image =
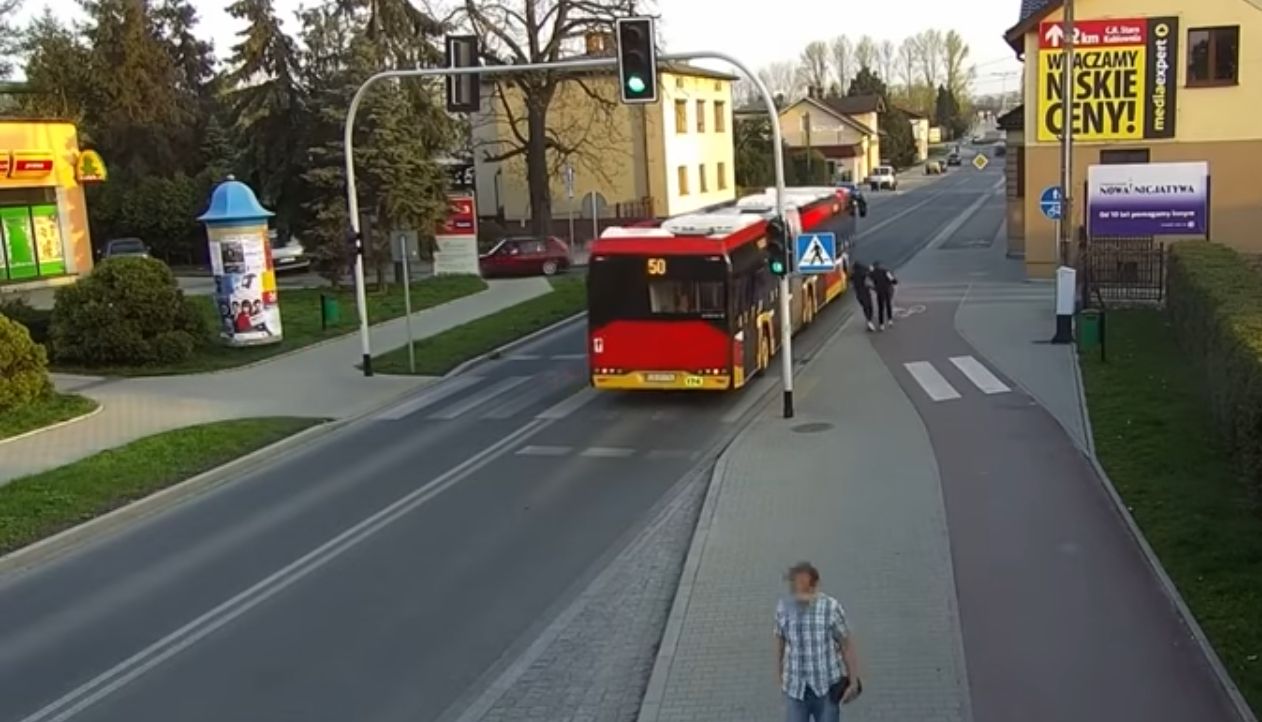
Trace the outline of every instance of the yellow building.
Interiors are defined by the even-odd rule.
[[[1079,48],[1074,116],[1073,228],[1083,227],[1086,169],[1095,164],[1204,161],[1210,166],[1211,239],[1247,251],[1262,252],[1262,186],[1257,181],[1262,152],[1262,127],[1256,112],[1262,105],[1262,64],[1256,62],[1255,30],[1262,31],[1262,6],[1250,0],[1076,0],[1075,11]],[[1020,22],[1006,33],[1007,41],[1024,61],[1024,94],[1023,153],[1008,158],[1025,182],[1018,195],[1010,183],[1009,198],[1023,207],[1019,214],[1010,208],[1009,218],[1020,217],[1027,271],[1031,276],[1051,276],[1058,259],[1053,222],[1042,214],[1038,201],[1044,189],[1058,184],[1062,44],[1060,0],[1023,0]]]
[[[90,271],[93,265],[86,206],[82,183],[103,180],[105,171],[99,157],[92,151],[80,151],[75,125],[62,121],[0,119],[0,285],[49,285]]]
[[[793,148],[810,148],[824,156],[831,176],[839,180],[862,181],[870,175],[872,168],[881,164],[878,115],[883,109],[883,100],[876,95],[838,98],[825,98],[811,95],[787,106],[780,112],[779,119],[785,144]]]
[[[659,101],[649,105],[620,104],[617,76],[612,72],[587,74],[560,84],[548,112],[548,132],[566,145],[581,148],[566,161],[550,153],[552,212],[554,219],[563,219],[572,212],[576,218],[592,218],[593,200],[600,218],[668,217],[736,199],[731,95],[733,76],[682,64],[661,64],[659,74]],[[500,215],[507,221],[523,221],[531,217],[524,156],[497,161],[496,157],[522,142],[514,135],[527,133],[520,93],[508,85],[503,99],[485,87],[482,111],[472,118],[477,201],[481,216]],[[567,164],[572,170],[572,190],[566,186]],[[510,124],[509,118],[518,119],[516,132]]]

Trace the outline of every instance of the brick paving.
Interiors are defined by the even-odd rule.
[[[738,438],[722,462],[706,503],[639,721],[644,722],[720,722],[779,719],[784,715],[772,650],[772,617],[784,570],[795,561],[808,558],[821,568],[823,588],[839,598],[853,621],[865,684],[865,695],[845,710],[846,720],[960,722],[970,719],[961,637],[943,503],[933,451],[920,419],[862,333],[852,326],[819,355],[801,377],[797,418],[785,422],[772,407]]]

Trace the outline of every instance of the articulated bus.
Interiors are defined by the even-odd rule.
[[[596,389],[721,391],[740,388],[769,367],[780,345],[779,279],[771,273],[766,255],[768,222],[774,215],[774,189],[739,199],[734,205],[667,219],[659,227],[609,228],[592,245],[588,279],[588,357],[591,383]],[[843,188],[793,188],[788,190],[790,232],[829,231],[837,234],[839,246],[848,247],[855,230],[852,200]],[[835,270],[824,274],[790,277],[791,323],[794,332],[811,323],[820,309],[846,291],[848,265],[839,257]]]

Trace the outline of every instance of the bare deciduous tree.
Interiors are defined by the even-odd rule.
[[[922,32],[916,37],[916,42],[919,53],[919,61],[922,79],[925,85],[936,88],[942,80],[943,73],[944,41],[941,32],[935,29],[930,29]]]
[[[791,98],[798,94],[800,74],[796,64],[790,61],[783,61],[769,64],[758,71],[758,76],[773,96],[782,96],[786,98]]]
[[[899,44],[897,62],[897,78],[902,85],[909,89],[916,85],[918,80],[918,50],[916,41],[914,37],[907,37]]]
[[[943,61],[946,87],[958,98],[963,97],[975,76],[975,67],[968,64],[970,48],[957,31],[952,30],[947,33],[943,42]]]
[[[821,41],[813,41],[804,48],[800,58],[799,71],[802,82],[808,88],[815,88],[822,91],[828,85],[829,67],[829,50],[827,44]]]
[[[845,95],[853,70],[853,46],[849,38],[844,35],[840,35],[833,40],[830,45],[831,55],[831,61],[839,94]]]
[[[877,51],[877,56],[878,68],[881,76],[889,85],[894,82],[895,75],[897,54],[895,46],[892,41],[885,39],[879,45]]]
[[[859,41],[855,48],[854,55],[855,62],[859,69],[866,68],[876,72],[877,50],[877,44],[871,36],[864,35]]]
[[[584,145],[600,134],[572,128],[549,127],[549,111],[562,85],[573,83],[590,97],[592,108],[610,110],[613,100],[598,92],[583,77],[550,72],[512,75],[497,83],[492,101],[506,118],[509,137],[505,144],[486,160],[496,162],[524,156],[533,230],[541,234],[550,232],[552,217],[550,181],[556,169],[569,158],[584,155]],[[462,15],[482,41],[483,51],[487,62],[518,64],[553,62],[572,52],[588,32],[611,32],[616,18],[633,14],[634,0],[463,0]],[[507,99],[509,87],[521,98],[519,113]]]

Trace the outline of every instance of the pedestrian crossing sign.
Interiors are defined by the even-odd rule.
[[[797,272],[802,273],[808,273],[812,274],[832,272],[837,265],[836,238],[835,233],[804,233],[797,236],[795,258],[797,262]]]

